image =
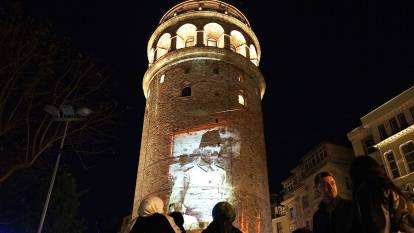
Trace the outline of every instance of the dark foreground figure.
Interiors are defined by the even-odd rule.
[[[312,233],[312,231],[306,228],[300,228],[295,230],[291,233]]]
[[[186,232],[183,225],[184,225],[184,218],[181,212],[175,211],[169,214],[169,216],[173,218],[176,225],[180,228],[181,232],[182,233],[186,233]]]
[[[163,201],[158,197],[153,196],[143,200],[140,205],[138,211],[139,216],[136,221],[130,233],[179,233],[181,232],[174,222],[174,219],[169,216],[164,215],[163,205]]]
[[[409,233],[414,233],[414,218],[413,205],[400,190],[392,182],[388,177],[382,167],[372,158],[368,156],[359,156],[351,163],[350,174],[353,185],[353,196],[355,207],[356,216],[354,233],[387,233],[399,231]]]
[[[218,202],[214,207],[212,211],[213,220],[208,226],[202,233],[242,233],[241,231],[232,225],[233,221],[235,220],[236,214],[234,209],[230,203],[226,202]]]

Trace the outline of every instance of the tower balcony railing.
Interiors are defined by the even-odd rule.
[[[230,50],[242,56],[251,61],[254,65],[259,66],[259,61],[255,46],[252,43],[250,46],[245,42],[241,44],[231,44],[232,36],[224,33],[218,38],[206,38],[202,40],[196,40],[194,36],[187,39],[183,39],[177,35],[172,37],[168,41],[164,41],[159,45],[151,49],[148,54],[149,66],[150,66],[159,59],[169,53],[169,52],[181,49],[186,48],[201,46],[215,47]]]

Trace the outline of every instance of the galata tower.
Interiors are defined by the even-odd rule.
[[[217,202],[226,201],[232,204],[237,212],[234,225],[246,233],[271,233],[271,221],[265,148],[261,104],[261,100],[265,92],[265,81],[258,67],[260,62],[261,53],[260,44],[247,19],[236,7],[218,0],[189,0],[172,7],[161,19],[157,27],[150,37],[147,49],[149,67],[144,76],[142,85],[146,101],[146,105],[132,218],[137,218],[139,204],[143,198],[153,195],[161,197],[168,212],[179,211],[183,213],[185,222],[184,226],[188,232],[201,232],[212,220],[212,209]]]

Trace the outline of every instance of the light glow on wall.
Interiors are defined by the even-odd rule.
[[[173,144],[172,153],[173,161],[169,168],[169,174],[172,184],[172,188],[168,202],[169,211],[179,211],[183,213],[185,222],[185,230],[204,229],[212,220],[211,211],[217,202],[224,201],[233,202],[233,192],[231,171],[231,159],[240,156],[240,140],[238,132],[228,127],[221,126],[178,133],[173,136]]]

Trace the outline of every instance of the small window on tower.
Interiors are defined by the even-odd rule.
[[[182,97],[191,96],[191,87],[186,87],[182,89],[181,95]]]
[[[245,105],[245,99],[243,95],[241,94],[238,95],[238,100],[239,104],[243,105],[244,107]]]
[[[160,79],[160,83],[163,83],[164,81],[165,75],[163,74]]]

